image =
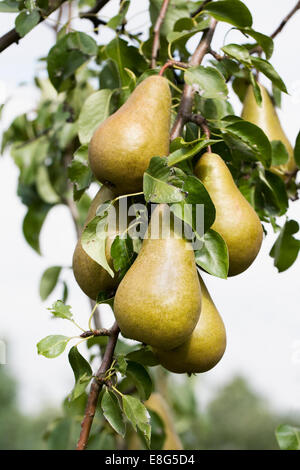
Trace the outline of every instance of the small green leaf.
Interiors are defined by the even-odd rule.
[[[43,274],[41,279],[39,288],[40,296],[42,300],[46,300],[50,294],[51,294],[55,287],[57,283],[62,267],[60,266],[54,266],[45,270]]]
[[[48,169],[45,165],[40,165],[37,170],[36,179],[36,188],[39,195],[44,202],[50,204],[55,204],[59,203],[61,199],[55,190],[50,180]]]
[[[126,428],[122,417],[122,413],[120,407],[119,402],[115,395],[111,392],[105,387],[105,390],[101,402],[101,406],[105,418],[109,423],[115,431],[123,437],[124,437]]]
[[[59,335],[51,335],[42,339],[37,345],[38,354],[42,355],[48,358],[54,358],[58,356],[63,353],[65,349],[67,344],[71,338],[65,336]]]
[[[109,89],[103,89],[99,91],[90,95],[84,103],[78,119],[78,134],[81,144],[88,144],[90,141],[96,128],[105,120],[106,120],[110,113],[110,104],[113,93],[113,91]]]
[[[135,385],[138,391],[139,395],[142,400],[147,400],[150,396],[153,390],[153,384],[150,376],[148,372],[144,366],[139,363],[131,361],[128,361],[126,371],[126,375],[129,376]]]
[[[295,161],[298,167],[300,168],[300,132],[299,132],[297,137],[294,151],[294,155]]]
[[[258,105],[261,106],[262,102],[262,97],[261,90],[252,72],[250,72],[250,79],[253,87],[253,91],[254,93],[255,99]]]
[[[152,350],[149,346],[145,346],[139,349],[128,353],[126,357],[131,360],[135,362],[137,362],[145,366],[155,366],[159,364],[159,363]]]
[[[195,145],[191,142],[187,143],[183,141],[183,146],[173,151],[167,158],[168,166],[172,166],[192,157],[198,153],[204,148],[217,142],[221,142],[218,140],[208,139],[210,140],[206,140],[196,141]],[[177,139],[180,141],[183,139],[179,138]]]
[[[276,438],[279,446],[281,450],[300,450],[300,428],[288,425],[280,425],[276,430]]]
[[[23,10],[17,17],[15,21],[15,24],[16,30],[21,37],[23,37],[30,31],[39,23],[40,19],[40,15],[38,10],[33,10],[31,13],[27,10]]]
[[[192,85],[199,93],[201,97],[206,98],[210,98],[227,99],[228,91],[225,80],[221,73],[215,68],[211,67],[205,67],[200,65],[198,66],[191,67],[184,73],[185,81],[188,85]]]
[[[150,445],[151,430],[150,421],[150,417],[148,412],[146,408],[139,399],[129,395],[123,395],[122,397],[123,409],[126,416],[131,423],[135,431],[138,427],[146,441],[148,446]]]
[[[79,352],[76,346],[75,346],[70,349],[68,357],[71,367],[74,373],[75,379],[75,385],[72,392],[71,396],[71,400],[75,400],[84,393],[88,384],[92,378],[93,373],[91,368],[89,364],[83,356]]]
[[[299,225],[296,221],[292,220],[288,220],[283,227],[276,241],[271,250],[270,255],[274,260],[274,264],[278,271],[282,272],[288,269],[296,260],[299,252],[300,246],[300,240],[296,239],[293,235],[299,231]]]
[[[69,416],[65,418],[61,418],[56,421],[53,429],[52,429],[47,443],[49,450],[67,450],[69,445],[73,421]]]
[[[52,306],[47,309],[52,313],[54,317],[58,318],[65,319],[72,321],[73,319],[73,315],[71,311],[71,306],[69,305],[65,305],[63,301],[59,300],[55,302],[54,302]]]
[[[28,211],[23,221],[23,233],[26,240],[29,245],[39,254],[41,254],[40,250],[39,237],[43,224],[49,211],[51,207],[50,205],[43,204],[40,204],[29,207]]]
[[[10,0],[5,0],[0,2],[0,12],[12,13],[19,12],[19,3],[18,1]]]
[[[259,45],[261,46],[264,51],[266,55],[268,61],[271,57],[273,53],[274,49],[274,43],[272,38],[259,32],[255,31],[251,28],[246,28],[242,30],[245,34],[249,35],[256,40]]]
[[[283,81],[272,65],[266,60],[261,58],[256,57],[252,57],[252,62],[254,67],[256,68],[272,81],[273,84],[278,88],[285,93],[287,93],[287,90],[285,85]]]
[[[111,246],[111,255],[113,260],[114,270],[123,274],[128,270],[132,263],[134,259],[135,255],[133,247],[133,242],[131,238],[128,234],[124,234],[126,235],[120,237],[119,235],[115,238]]]
[[[212,275],[225,279],[227,278],[229,266],[229,262],[228,249],[226,244],[222,237],[218,233],[211,229],[203,236],[203,247],[195,252],[195,256],[196,262],[199,266]]]
[[[289,156],[288,152],[282,141],[276,140],[275,140],[271,142],[272,150],[272,166],[276,166],[286,164],[289,158]]]
[[[247,48],[241,45],[237,44],[231,44],[224,46],[222,49],[225,53],[226,54],[243,63],[247,65],[251,65],[251,58],[249,52]]]
[[[171,46],[172,45],[178,41],[183,41],[185,42],[190,38],[197,33],[202,31],[208,28],[210,20],[206,19],[202,21],[195,26],[194,23],[191,18],[187,18],[186,20],[190,20],[192,23],[194,27],[188,28],[185,30],[177,30],[170,32],[167,36],[167,40]],[[182,19],[177,21],[176,26],[179,22],[180,21],[184,19]]]
[[[225,0],[223,1],[217,1],[211,2],[206,5],[204,9],[207,12],[219,21],[223,21],[238,27],[252,27],[252,16],[250,12],[243,2],[236,0]]]
[[[184,199],[185,195],[181,189],[175,186],[170,183],[173,174],[172,169],[168,168],[167,158],[153,157],[150,162],[149,168],[147,170],[144,174],[143,187],[145,198],[147,202],[159,203],[163,202],[168,203],[178,202]]]

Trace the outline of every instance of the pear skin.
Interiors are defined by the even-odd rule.
[[[286,173],[295,171],[296,167],[293,148],[282,127],[277,113],[269,94],[265,87],[261,85],[260,86],[262,97],[262,102],[261,106],[258,105],[255,98],[252,85],[250,85],[245,98],[243,111],[242,114],[243,119],[253,123],[262,129],[265,133],[270,141],[277,140],[281,141],[285,146],[289,155],[289,159],[286,164],[271,167],[270,170],[279,175],[282,176]]]
[[[195,261],[194,252],[190,243],[177,235],[171,226],[170,233],[164,237],[162,234],[169,218],[169,209],[167,205],[161,204],[155,210],[152,215],[148,230],[148,238],[145,238],[137,258],[122,280],[117,290],[114,303],[114,313],[122,334],[127,337],[164,350],[172,349],[183,343],[192,332],[196,325],[200,314],[201,306],[201,291]],[[159,231],[157,238],[153,236],[159,224]]]
[[[152,156],[166,156],[169,152],[169,136],[171,101],[171,95],[168,82],[164,77],[156,76],[150,76],[139,84],[122,107],[106,120],[96,129],[89,146],[89,159],[91,168],[96,178],[103,183],[110,182],[114,187],[115,194],[127,194],[141,191],[143,186],[143,174],[148,167]]]
[[[117,276],[111,277],[109,273],[86,253],[82,247],[81,242],[79,238],[73,256],[73,273],[78,284],[85,294],[95,301],[100,291],[110,291],[116,287],[118,282]],[[95,216],[98,207],[105,202],[114,198],[114,194],[107,186],[102,186],[91,203],[84,226],[84,229]],[[112,262],[110,253],[111,245],[116,235],[117,234],[111,234],[111,236],[108,235],[106,243],[106,257],[111,268],[112,268]]]
[[[229,255],[229,276],[237,275],[243,272],[252,264],[260,250],[263,238],[263,232],[261,223],[259,218],[254,210],[238,189],[227,166],[223,160],[219,155],[211,153],[204,153],[196,165],[195,170],[195,174],[202,182],[206,188],[216,208],[216,218],[214,223],[211,228],[219,233],[223,238],[227,244]]]
[[[155,349],[154,352],[162,366],[171,372],[180,373],[201,373],[206,372],[214,367],[222,358],[226,348],[226,333],[224,324],[220,315],[214,304],[206,287],[202,279],[200,278],[202,294],[202,306],[200,318],[193,332],[186,342],[177,348],[171,351],[163,351]]]

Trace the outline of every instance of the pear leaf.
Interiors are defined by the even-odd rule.
[[[105,418],[109,423],[114,430],[124,438],[126,428],[123,420],[122,413],[120,407],[119,402],[116,396],[105,387],[101,402],[101,407]]]
[[[246,28],[242,30],[246,35],[250,35],[253,39],[255,39],[260,46],[261,46],[264,51],[266,55],[268,61],[271,57],[273,53],[274,49],[274,42],[272,38],[268,36],[256,31],[251,28]]]
[[[41,254],[40,250],[39,237],[42,227],[48,213],[51,208],[50,205],[43,204],[34,205],[29,207],[28,211],[23,221],[23,233],[26,240],[29,245],[39,254]]]
[[[64,301],[59,300],[55,302],[54,302],[52,306],[53,307],[48,308],[54,317],[68,320],[73,321],[73,315],[71,311],[71,306],[69,305],[65,305]]]
[[[184,73],[185,81],[188,85],[193,86],[199,93],[201,97],[206,98],[210,98],[227,99],[228,91],[225,80],[221,73],[215,68],[211,67],[205,67],[200,65],[198,66],[191,67]]]
[[[75,377],[75,385],[71,395],[71,400],[75,400],[84,393],[88,384],[92,378],[93,373],[91,368],[89,364],[83,356],[79,352],[76,346],[73,346],[69,352],[68,358]]]
[[[37,345],[38,354],[42,355],[48,358],[55,358],[64,352],[65,349],[67,344],[70,340],[71,338],[61,335],[51,335],[42,339]]]
[[[293,236],[299,231],[299,225],[296,221],[292,220],[287,220],[270,252],[270,256],[274,259],[274,264],[278,271],[282,272],[288,269],[297,259],[300,248],[300,241]]]
[[[185,197],[184,192],[178,187],[171,185],[171,178],[175,171],[169,168],[168,167],[167,158],[153,157],[150,162],[149,168],[147,170],[144,174],[143,187],[144,194],[146,202],[161,203],[172,203],[182,201]]]
[[[229,44],[225,46],[222,49],[225,53],[226,54],[235,59],[247,65],[251,65],[251,59],[250,54],[247,48],[244,46],[237,44]]]
[[[277,427],[276,432],[276,438],[279,446],[281,450],[300,450],[300,428],[288,425],[281,425]]]
[[[127,364],[126,375],[132,380],[136,387],[139,395],[142,400],[147,400],[150,396],[153,390],[153,384],[150,376],[148,372],[145,367],[141,364],[133,361],[128,361]]]
[[[41,279],[39,289],[40,296],[42,300],[46,300],[50,294],[51,294],[55,287],[57,283],[62,267],[60,266],[54,266],[47,268],[44,272]]]
[[[205,11],[215,18],[220,21],[226,22],[233,25],[237,27],[251,27],[253,22],[251,13],[242,1],[236,0],[225,0],[223,1],[216,1],[208,3],[203,10]]]
[[[252,57],[252,62],[254,67],[256,68],[272,81],[273,84],[283,92],[287,94],[287,90],[285,85],[283,81],[272,65],[266,60],[261,58],[256,57]]]
[[[78,119],[78,134],[81,144],[88,144],[90,141],[96,128],[109,116],[110,112],[110,104],[113,93],[113,91],[109,89],[103,89],[99,91],[90,95],[84,103]]]
[[[300,131],[297,137],[294,151],[294,155],[295,161],[299,169],[300,167]]]
[[[285,146],[282,141],[276,140],[275,140],[271,142],[272,150],[272,166],[276,166],[281,165],[287,163],[289,156],[288,152]]]
[[[226,244],[221,235],[214,230],[210,229],[203,237],[203,247],[199,250],[195,251],[195,258],[197,265],[204,269],[207,272],[212,275],[225,279],[227,278],[229,267],[229,262],[228,249]]]
[[[149,448],[151,435],[150,416],[146,408],[140,400],[132,396],[128,395],[123,395],[122,398],[123,410],[127,418],[131,423],[135,431],[139,429],[146,441]]]
[[[16,30],[18,34],[22,37],[23,37],[29,32],[38,24],[40,20],[40,16],[39,11],[36,9],[30,12],[28,10],[24,10],[16,17],[15,24]]]

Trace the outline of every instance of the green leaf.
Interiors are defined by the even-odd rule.
[[[0,2],[0,12],[5,12],[10,13],[19,12],[19,7],[18,9],[19,3],[18,1],[10,0],[5,0]]]
[[[203,247],[195,252],[195,257],[197,265],[204,269],[204,270],[210,274],[221,278],[226,279],[228,274],[229,264],[228,248],[225,242],[219,233],[215,232],[215,231],[211,229],[203,236]]]
[[[278,271],[282,272],[288,269],[296,260],[299,252],[300,246],[300,240],[296,239],[293,235],[299,231],[299,225],[296,221],[292,220],[288,220],[283,227],[276,241],[271,250],[270,255],[274,260],[274,264]]]
[[[287,90],[285,85],[283,81],[272,65],[266,60],[256,57],[252,57],[252,62],[254,67],[256,68],[272,81],[273,84],[283,92],[287,94]]]
[[[39,239],[40,232],[47,215],[51,207],[51,206],[45,204],[41,205],[40,204],[29,207],[28,211],[23,221],[23,233],[26,240],[29,245],[39,254],[41,254],[40,250]]]
[[[54,427],[51,432],[47,443],[49,450],[67,450],[70,442],[71,431],[73,422],[70,417],[65,417],[67,418],[62,418],[57,420]]]
[[[127,68],[137,75],[144,71],[147,67],[147,63],[143,57],[139,52],[137,48],[131,46],[124,40],[117,37],[107,44],[105,48],[105,52],[108,58],[112,59],[117,65],[121,80],[123,86],[127,85],[132,81],[125,69]]]
[[[294,155],[295,161],[298,167],[300,168],[300,132],[299,132],[297,137],[294,151]]]
[[[171,152],[167,158],[168,165],[169,167],[177,164],[183,161],[192,157],[198,153],[204,148],[217,142],[220,142],[220,140],[206,139],[200,141],[196,141],[194,146],[194,142],[184,142],[182,138],[177,138],[178,144],[183,146]],[[175,144],[173,140],[173,149]]]
[[[190,20],[193,24],[194,27],[188,28],[187,29],[178,31],[177,29],[174,31],[170,32],[167,36],[167,40],[171,46],[172,45],[179,40],[182,41],[186,41],[195,34],[208,28],[209,26],[210,20],[208,19],[203,20],[195,26],[193,21],[191,18],[187,18],[184,20]],[[179,20],[178,20],[175,26],[181,21],[183,20],[183,18]]]
[[[285,146],[282,141],[276,140],[272,141],[271,140],[272,152],[272,166],[276,166],[281,165],[287,163],[289,156],[288,152]]]
[[[32,12],[26,11],[28,10],[23,10],[17,17],[15,21],[15,25],[17,33],[22,37],[23,37],[30,31],[39,23],[40,19],[40,15],[38,10],[33,10]]]
[[[39,290],[40,296],[42,300],[46,300],[50,294],[51,294],[55,287],[57,283],[62,267],[60,266],[54,266],[45,270],[42,276],[40,283]]]
[[[139,363],[131,361],[128,361],[126,371],[126,375],[130,377],[137,389],[140,397],[143,401],[149,398],[153,390],[153,384],[150,376],[148,372],[144,366]]]
[[[65,305],[63,301],[59,300],[55,302],[51,305],[53,306],[47,309],[52,313],[54,317],[58,318],[65,319],[72,321],[73,319],[73,315],[71,311],[71,306],[69,305]]]
[[[257,187],[265,201],[265,209],[269,214],[274,215],[281,215],[285,214],[288,208],[288,197],[285,184],[281,177],[269,171],[259,171],[259,175],[260,179],[263,183],[262,187]]]
[[[97,44],[94,39],[85,33],[76,31],[65,35],[50,49],[47,59],[47,65],[49,77],[54,87],[59,91],[67,90],[71,85],[75,71],[92,57],[96,56],[98,51]]]
[[[110,104],[113,93],[113,91],[108,89],[104,89],[90,95],[85,102],[80,113],[78,121],[78,134],[81,144],[88,144],[90,141],[96,128],[105,120],[106,120],[110,113]]]
[[[204,185],[197,177],[189,175],[185,179],[184,184],[182,189],[187,195],[183,202],[177,203],[171,205],[171,210],[175,216],[187,223],[191,227],[198,238],[201,238],[202,233],[199,233],[199,229],[198,225],[202,223],[201,216],[203,213],[204,220],[204,226],[200,227],[202,231],[206,232],[214,222],[216,213],[214,205]],[[203,212],[199,211],[198,205],[203,205]]]
[[[108,213],[104,212],[104,214],[97,216],[87,225],[82,234],[81,239],[81,243],[84,250],[91,258],[99,264],[114,278],[114,273],[107,261],[106,256],[106,244],[108,224]],[[103,203],[102,207],[105,212],[109,210],[109,205]]]
[[[281,425],[277,427],[276,432],[276,438],[279,446],[281,450],[300,450],[300,428],[288,425]]]
[[[121,25],[125,19],[130,3],[130,1],[128,0],[121,2],[121,7],[119,13],[113,17],[108,21],[107,26],[108,27],[115,30],[116,29]]]
[[[273,53],[274,49],[274,43],[272,38],[268,36],[256,31],[251,28],[246,28],[242,30],[245,34],[249,35],[253,38],[254,38],[257,43],[261,46],[264,51],[266,55],[268,61],[271,57]]]
[[[247,121],[240,120],[235,123],[230,125],[225,128],[225,134],[232,136],[234,140],[228,142],[229,145],[234,151],[236,147],[237,152],[235,154],[236,158],[246,159],[246,155],[249,159],[261,161],[266,167],[270,167],[272,156],[272,150],[270,142],[264,132],[257,126]],[[240,158],[239,155],[240,149],[238,144],[242,144],[245,154],[240,153]],[[225,140],[227,144],[226,138]]]
[[[61,199],[55,190],[50,180],[48,169],[44,164],[38,167],[36,175],[36,188],[39,195],[42,200],[46,203],[51,204],[55,204],[60,203]]]
[[[58,356],[63,353],[65,349],[67,344],[71,338],[65,336],[59,335],[51,335],[42,339],[37,345],[38,354],[42,355],[48,358],[54,358]]]
[[[170,32],[174,30],[174,26],[178,20],[184,17],[188,17],[190,12],[188,6],[188,2],[185,0],[171,0],[164,20],[160,31],[162,36],[167,36]],[[150,15],[151,23],[154,25],[159,15],[162,4],[161,0],[150,0]]]
[[[166,439],[166,433],[165,424],[163,420],[159,414],[154,411],[150,409],[148,409],[150,416],[151,434],[151,438],[150,449],[153,450],[162,450]]]
[[[150,162],[149,168],[147,170],[144,174],[143,185],[143,189],[146,202],[161,203],[161,202],[168,203],[178,202],[184,199],[185,195],[181,189],[171,184],[171,178],[174,174],[174,171],[168,167],[168,163],[166,158],[157,157],[153,157]]]
[[[136,432],[137,427],[141,432],[146,441],[148,446],[150,445],[151,430],[150,421],[150,417],[148,412],[146,408],[139,399],[129,395],[123,395],[122,397],[123,409],[126,416],[131,423]]]
[[[125,273],[131,265],[133,261],[135,256],[133,246],[133,242],[131,238],[127,233],[123,236],[117,236],[114,240],[111,246],[111,256],[113,260],[114,269],[117,273],[119,270],[121,273]]]
[[[88,384],[92,378],[93,373],[91,368],[89,364],[83,356],[79,352],[76,346],[75,346],[70,349],[68,357],[71,367],[74,373],[75,379],[75,385],[72,392],[71,396],[71,400],[75,400],[84,393]]]
[[[208,3],[203,10],[210,14],[219,21],[223,21],[231,24],[237,27],[252,27],[252,17],[250,12],[243,2],[236,0],[228,0],[224,1],[216,1]]]
[[[191,67],[184,73],[185,81],[188,85],[192,85],[199,93],[201,97],[206,98],[210,98],[227,99],[228,91],[225,80],[221,73],[215,68],[211,67],[206,67],[199,65],[200,66]]]
[[[90,186],[92,179],[92,173],[89,166],[88,161],[88,145],[86,144],[78,148],[74,154],[74,157],[68,169],[68,175],[69,179],[73,182],[75,186],[74,191],[74,200],[80,199],[84,191]]]
[[[257,81],[254,76],[252,72],[250,72],[250,79],[253,87],[253,91],[254,93],[255,99],[258,105],[261,106],[262,102],[262,97],[261,90]]]
[[[131,360],[135,362],[137,362],[145,366],[151,366],[151,367],[159,364],[159,363],[152,350],[149,346],[145,346],[139,349],[128,353],[126,357]]]
[[[120,407],[119,402],[115,395],[111,392],[105,387],[101,402],[101,407],[105,418],[109,423],[114,430],[123,437],[125,436],[125,432],[126,428],[122,417],[122,413]]]
[[[247,65],[251,65],[251,58],[249,52],[247,48],[241,45],[235,44],[231,44],[224,46],[222,49],[225,53],[226,54],[243,63]]]

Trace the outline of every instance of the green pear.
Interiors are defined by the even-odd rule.
[[[172,349],[183,343],[193,330],[199,318],[201,307],[201,292],[192,245],[178,234],[174,228],[174,220],[171,215],[171,222],[169,226],[170,216],[170,210],[168,205],[162,204],[157,207],[152,215],[148,230],[148,237],[144,238],[142,246],[137,258],[124,277],[117,290],[114,303],[114,313],[122,334],[127,337],[165,350]]]
[[[243,111],[242,114],[243,119],[253,123],[262,129],[268,137],[270,141],[277,140],[281,141],[285,146],[288,152],[289,156],[288,162],[282,165],[270,167],[271,171],[282,176],[286,173],[293,172],[296,168],[296,164],[294,158],[294,153],[293,148],[282,128],[278,115],[266,88],[261,85],[260,86],[262,97],[262,102],[261,106],[258,105],[255,98],[252,85],[250,85],[245,98]]]
[[[199,276],[201,284],[202,298],[202,306],[200,318],[193,332],[186,342],[177,348],[171,351],[164,351],[156,349],[153,351],[162,366],[172,372],[179,373],[202,373],[211,369],[221,360],[226,348],[226,333],[223,321],[211,298],[209,293],[203,281]]]
[[[183,450],[183,447],[178,435],[176,432],[172,415],[171,416],[171,411],[166,401],[160,393],[153,392],[150,397],[144,404],[148,410],[152,411],[159,415],[164,425],[165,439],[163,446],[161,450]],[[141,450],[144,448],[140,439],[139,438],[137,433],[132,432],[129,437],[128,442],[128,450]]]
[[[73,256],[73,273],[78,284],[85,294],[95,301],[100,291],[109,291],[113,289],[117,286],[118,280],[116,275],[113,277],[101,266],[86,253],[81,244],[81,239],[79,239],[76,246]],[[84,226],[84,229],[95,216],[97,209],[101,204],[114,198],[115,196],[113,192],[107,186],[102,186],[91,203]],[[117,233],[109,233],[106,240],[106,257],[109,265],[112,269],[112,261],[110,251],[112,243]]]
[[[262,225],[259,218],[254,210],[238,189],[227,166],[223,160],[219,155],[211,153],[205,153],[198,162],[195,168],[195,174],[203,183],[211,197],[216,209],[216,218],[212,228],[220,234],[227,244],[229,255],[229,275],[232,276],[239,274],[246,270],[252,263],[259,252],[262,243],[263,235]]]
[[[114,187],[116,194],[127,194],[141,191],[143,186],[143,175],[149,165],[151,158],[155,156],[166,156],[169,152],[169,136],[171,101],[171,95],[168,82],[164,77],[156,76],[150,76],[139,84],[122,107],[100,125],[94,133],[89,146],[89,159],[91,168],[96,178],[103,183],[110,182]]]

